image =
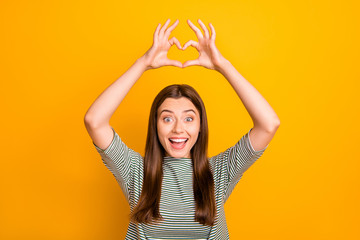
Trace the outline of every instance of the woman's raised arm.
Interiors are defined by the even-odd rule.
[[[109,123],[110,119],[116,110],[131,88],[146,70],[158,68],[164,66],[173,66],[182,67],[182,63],[175,60],[171,60],[167,58],[167,52],[174,43],[181,50],[181,46],[178,40],[174,37],[169,40],[168,39],[171,32],[176,26],[178,24],[178,20],[167,29],[166,29],[171,20],[169,18],[162,28],[160,23],[156,29],[153,38],[153,44],[149,50],[141,57],[120,77],[102,92],[93,103],[87,111],[84,118],[84,122],[87,130],[94,143],[99,147],[103,149],[110,145],[111,141],[113,138],[113,132]]]
[[[204,32],[204,34],[188,19],[188,23],[195,33],[198,39],[198,42],[191,40],[184,45],[184,50],[189,46],[195,47],[199,52],[199,58],[195,60],[191,60],[184,63],[183,67],[192,66],[201,66],[218,71],[226,78],[238,95],[253,120],[254,126],[250,133],[250,141],[255,151],[262,150],[269,144],[280,124],[280,120],[275,112],[269,104],[263,97],[235,68],[230,62],[221,55],[215,44],[215,30],[211,23],[209,24],[211,31],[211,36],[205,24],[199,19],[198,21]]]

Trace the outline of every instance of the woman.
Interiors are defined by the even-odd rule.
[[[152,47],[141,57],[117,80],[106,89],[95,101],[88,110],[84,119],[87,130],[104,163],[113,174],[121,187],[129,203],[131,212],[131,220],[129,224],[126,239],[229,239],[224,210],[224,203],[243,174],[264,152],[280,124],[279,119],[271,107],[261,95],[220,53],[215,44],[215,29],[210,23],[211,35],[200,19],[198,21],[205,35],[188,19],[188,23],[197,36],[198,42],[190,40],[182,48],[178,40],[174,37],[168,40],[170,33],[178,25],[178,20],[168,28],[169,18],[163,27],[159,23],[154,34]],[[109,124],[109,120],[125,96],[144,71],[158,68],[163,66],[174,66],[178,67],[199,66],[218,71],[227,79],[238,95],[252,118],[254,125],[236,144],[225,151],[211,158],[207,158],[208,131],[205,107],[198,93],[191,87],[185,84],[168,86],[157,95],[151,107],[145,153],[144,157],[126,146],[117,133]],[[182,62],[167,59],[167,52],[173,44],[184,51],[189,45],[195,47],[199,53],[199,59]]]

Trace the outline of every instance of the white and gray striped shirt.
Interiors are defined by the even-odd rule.
[[[164,157],[163,168],[163,178],[160,203],[160,213],[164,219],[160,222],[155,224],[136,224],[130,221],[125,239],[224,239],[229,239],[229,235],[225,218],[224,205],[230,194],[247,169],[261,156],[268,146],[261,150],[255,151],[251,145],[249,138],[250,129],[236,144],[225,151],[213,157],[209,158],[210,166],[214,176],[216,208],[217,212],[214,227],[206,226],[199,223],[194,220],[195,208],[195,202],[193,197],[192,184],[192,163],[190,158],[182,158]],[[143,157],[138,153],[127,147],[113,128],[114,134],[113,140],[110,145],[104,150],[93,144],[100,155],[105,165],[113,174],[120,186],[130,206],[131,212],[136,205],[141,193],[143,178]]]

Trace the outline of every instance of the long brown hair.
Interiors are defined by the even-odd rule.
[[[157,111],[161,104],[168,98],[173,98],[177,99],[182,97],[186,97],[192,102],[199,112],[200,116],[200,132],[197,140],[190,152],[191,154],[193,169],[193,188],[195,204],[195,221],[205,225],[213,226],[216,212],[213,175],[210,168],[207,156],[208,142],[208,128],[206,111],[202,100],[196,90],[190,86],[185,84],[175,84],[166,87],[160,91],[153,101],[150,112],[147,137],[145,150],[144,163],[144,174],[142,190],[138,203],[131,214],[131,220],[136,223],[151,223],[162,219],[159,209],[163,171],[162,167],[165,150],[158,139],[157,128]]]

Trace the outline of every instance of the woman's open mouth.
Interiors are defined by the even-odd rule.
[[[188,138],[169,138],[170,143],[172,147],[179,150],[179,149],[183,149],[185,146],[188,140]]]

